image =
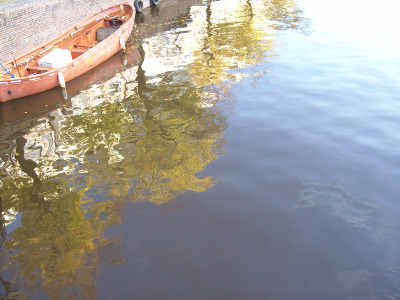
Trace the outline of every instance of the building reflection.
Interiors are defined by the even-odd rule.
[[[210,176],[202,177],[202,171],[222,154],[229,107],[228,87],[250,73],[244,69],[261,61],[265,55],[274,55],[274,32],[265,25],[267,4],[262,1],[222,0],[217,2],[209,1],[194,6],[191,0],[186,8],[182,7],[171,22],[171,11],[150,11],[135,28],[134,35],[143,37],[138,48],[142,60],[138,62],[133,41],[124,66],[124,57],[115,57],[118,61],[89,74],[89,86],[82,88],[82,79],[67,85],[68,99],[64,100],[59,90],[50,91],[44,105],[34,112],[27,113],[26,103],[9,105],[7,117],[3,114],[0,141],[1,173],[1,236],[0,269],[2,280],[8,284],[7,291],[12,292],[11,286],[20,287],[31,295],[73,298],[97,298],[95,284],[101,263],[116,265],[124,262],[118,253],[119,240],[104,237],[104,229],[122,222],[122,211],[129,202],[147,201],[159,205],[165,204],[187,191],[201,192],[211,188],[217,180]]]

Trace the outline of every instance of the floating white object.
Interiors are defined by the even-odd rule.
[[[48,68],[59,68],[63,67],[71,62],[72,62],[72,56],[70,51],[66,49],[54,49],[53,51],[38,60],[38,63],[39,67]]]

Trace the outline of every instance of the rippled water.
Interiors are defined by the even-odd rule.
[[[159,7],[138,17],[127,56],[118,55],[83,78],[67,85],[68,99],[64,100],[58,89],[26,99],[16,100],[0,106],[1,207],[0,297],[7,299],[21,298],[180,299],[400,299],[400,149],[399,125],[400,117],[400,36],[397,3],[386,0],[377,2],[263,0],[181,1],[179,5],[170,0],[164,0]]]

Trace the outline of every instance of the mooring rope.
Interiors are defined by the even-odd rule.
[[[0,65],[6,73],[10,75],[12,79],[13,78],[16,77],[11,73],[0,63]]]

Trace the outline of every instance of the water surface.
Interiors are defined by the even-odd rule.
[[[398,134],[400,117],[399,24],[395,2],[385,0],[378,3],[360,1],[327,3],[311,0],[298,1],[226,0],[205,2],[185,1],[180,5],[164,0],[159,7],[138,18],[128,52],[125,56],[118,55],[88,78],[89,86],[70,88],[67,101],[56,89],[29,101],[36,103],[30,107],[25,99],[2,107],[1,150],[1,199],[2,221],[0,263],[0,295],[7,299],[18,296],[23,298],[150,299],[400,299],[400,189],[400,139]],[[136,44],[142,59],[137,60]]]

